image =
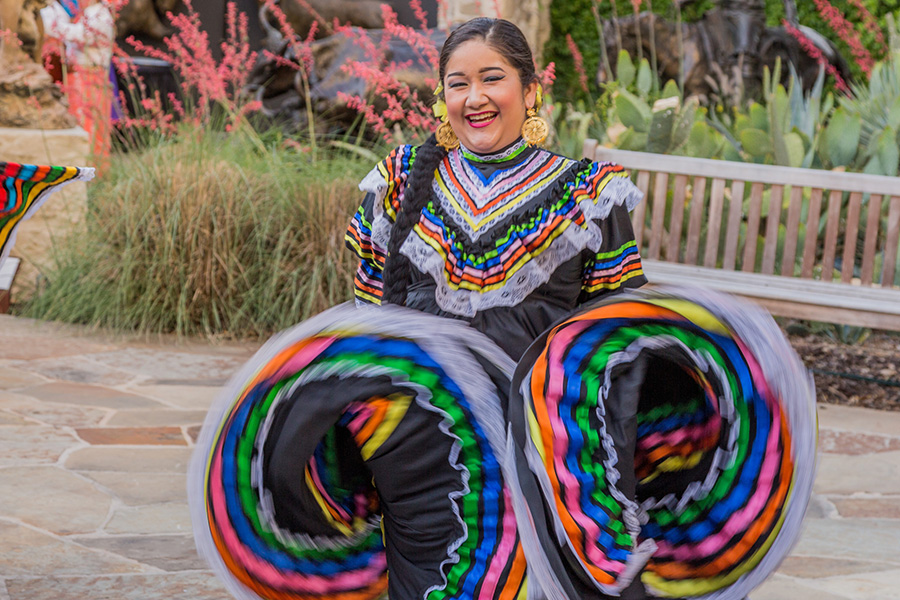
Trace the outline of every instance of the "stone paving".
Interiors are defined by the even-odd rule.
[[[185,470],[204,413],[221,384],[257,349],[255,345],[219,345],[113,337],[82,329],[0,315],[0,600],[228,600],[228,596],[194,551],[185,490]],[[801,540],[777,573],[751,596],[753,600],[900,600],[900,414],[834,406],[820,406],[820,464],[814,493]]]

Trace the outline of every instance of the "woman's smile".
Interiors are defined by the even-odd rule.
[[[477,128],[487,127],[489,125],[494,121],[498,113],[490,111],[489,111],[467,115],[466,118],[471,126]]]

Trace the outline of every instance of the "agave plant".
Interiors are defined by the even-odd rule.
[[[843,139],[843,145],[847,146],[857,138],[854,134],[858,131],[858,141],[851,158],[851,148],[845,147],[839,156],[830,156],[832,166],[846,165],[851,169],[873,174],[896,176],[900,167],[900,135],[900,55],[900,31],[889,17],[891,49],[885,60],[875,64],[868,82],[851,86],[852,94],[841,98],[837,109],[828,128],[827,136],[829,144]]]
[[[780,64],[776,63],[773,72],[765,71],[762,103],[753,102],[742,112],[736,111],[733,119],[714,117],[716,125],[732,143],[733,147],[727,152],[728,158],[766,164],[774,164],[796,167],[809,167],[818,166],[816,150],[825,129],[824,123],[833,110],[834,102],[832,94],[824,95],[824,71],[820,70],[819,76],[811,90],[805,95],[797,73],[791,70],[791,80],[787,90],[780,83]]]
[[[627,52],[621,51],[617,63],[617,78],[613,85],[607,87],[605,143],[620,149],[708,158],[717,157],[725,143],[724,138],[707,123],[705,117],[706,113],[695,96],[684,99],[678,85],[671,80],[659,91],[654,90],[654,80],[652,68],[646,59],[641,59],[635,66]]]

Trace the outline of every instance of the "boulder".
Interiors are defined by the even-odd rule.
[[[338,97],[338,93],[366,97],[372,91],[365,80],[348,74],[343,66],[355,61],[367,62],[371,60],[351,36],[340,33],[317,40],[311,44],[314,67],[309,78],[310,93],[309,100],[314,113],[338,127],[351,124],[358,115],[358,111],[348,108]],[[263,112],[273,119],[304,123],[306,102],[302,78],[298,70],[261,57],[248,85],[248,92],[263,102]],[[426,78],[433,78],[436,74],[431,67],[422,64],[420,53],[406,42],[392,37],[387,41],[385,54],[380,58],[385,66],[392,64],[400,67],[394,73],[398,82],[408,85],[423,100],[430,103],[433,89],[426,82]],[[367,35],[375,47],[380,47],[385,30],[368,30],[364,32],[357,29],[353,35]],[[442,30],[427,30],[426,34],[439,49],[447,35]],[[295,64],[299,62],[290,46],[282,42],[279,54]],[[386,107],[377,96],[373,101],[377,109]]]

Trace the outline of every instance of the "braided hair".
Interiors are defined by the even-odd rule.
[[[400,248],[418,221],[422,210],[433,198],[432,184],[435,171],[447,155],[447,151],[437,144],[432,134],[417,150],[407,182],[402,202],[391,231],[383,275],[383,303],[405,305],[410,278],[411,264],[408,258],[400,253]],[[449,35],[442,48],[439,60],[439,78],[443,82],[450,57],[460,45],[474,39],[480,39],[497,51],[517,70],[523,87],[537,80],[533,56],[525,36],[517,26],[506,20],[481,17],[471,20],[458,27]]]
[[[446,150],[437,144],[433,133],[417,150],[414,162],[408,178],[404,195],[391,232],[387,250],[387,257],[383,275],[383,303],[405,305],[411,266],[409,258],[400,253],[400,248],[418,221],[422,210],[433,196],[432,183],[435,170],[447,154]]]

